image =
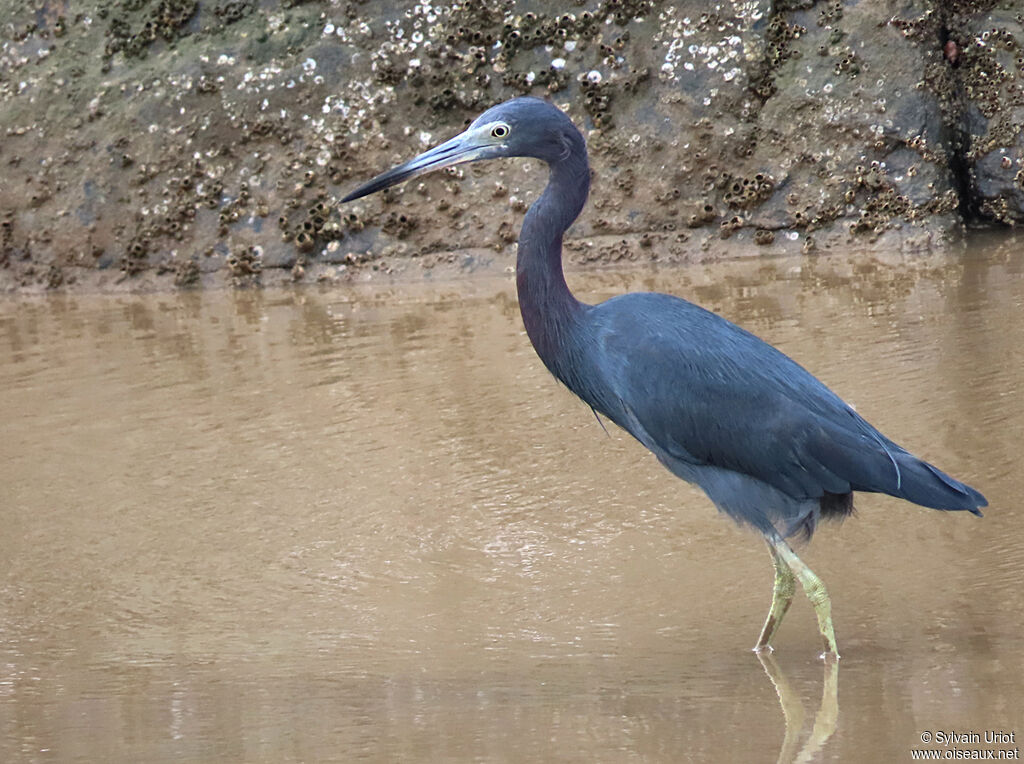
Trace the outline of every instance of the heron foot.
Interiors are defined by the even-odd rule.
[[[836,661],[839,657],[831,614],[831,602],[824,584],[796,554],[783,539],[776,537],[767,539],[776,565],[775,595],[770,612],[757,645],[768,644],[787,609],[795,587],[794,578],[799,580],[816,613],[820,632],[824,640],[825,652],[822,656],[832,655]]]

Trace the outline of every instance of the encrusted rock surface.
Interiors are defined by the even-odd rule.
[[[962,4],[948,21],[950,49],[958,52],[954,76],[961,99],[959,103],[963,132],[963,161],[967,171],[968,197],[974,214],[1009,224],[1024,223],[1024,2]]]
[[[668,261],[854,246],[928,249],[958,234],[965,220],[1011,224],[1024,220],[1024,25],[1016,3],[922,0],[732,1],[576,0],[561,3],[500,0],[257,3],[253,0],[0,0],[0,288],[11,290],[87,287],[126,288],[348,279],[382,272],[509,266],[520,216],[544,182],[540,166],[527,160],[466,166],[339,208],[338,199],[357,182],[455,133],[483,108],[519,93],[545,96],[567,110],[589,139],[595,183],[591,205],[566,240],[567,257],[577,263],[640,259]]]

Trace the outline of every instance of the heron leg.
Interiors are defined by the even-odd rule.
[[[796,580],[790,567],[780,556],[770,540],[767,545],[772,556],[775,572],[772,605],[754,650],[759,653],[764,652],[771,652],[773,649],[770,643],[789,607],[796,590]]]
[[[822,657],[839,659],[831,613],[831,602],[824,584],[796,554],[786,542],[780,538],[773,538],[768,541],[775,553],[790,569],[802,585],[816,613],[820,632],[824,639],[826,651]]]

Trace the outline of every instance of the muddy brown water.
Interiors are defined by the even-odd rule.
[[[804,556],[830,587],[842,659],[837,668],[823,664],[812,610],[799,598],[778,636],[774,661],[763,665],[750,650],[770,603],[771,564],[761,540],[720,517],[702,494],[674,478],[626,434],[608,428],[547,375],[524,337],[509,277],[404,287],[16,300],[0,302],[0,491],[0,759],[7,761],[908,761],[925,733],[979,733],[983,742],[960,748],[1015,749],[1020,743],[984,743],[987,730],[1024,735],[1024,546],[1021,541],[1021,451],[1024,440],[1024,242],[972,245],[963,261],[879,263],[851,256],[813,262],[787,259],[623,273],[571,274],[579,295],[594,301],[628,289],[656,289],[688,296],[752,329],[801,361],[896,440],[984,491],[992,503],[983,519],[916,508],[886,497],[862,496],[854,520],[821,529]]]

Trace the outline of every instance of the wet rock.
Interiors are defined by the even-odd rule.
[[[775,91],[757,117],[763,131],[784,155],[777,160],[785,174],[786,189],[807,189],[792,206],[792,228],[808,232],[834,228],[845,220],[853,235],[874,237],[909,223],[944,230],[954,223],[953,211],[928,207],[934,200],[956,195],[956,179],[948,161],[952,141],[937,94],[921,86],[924,69],[943,60],[937,44],[938,21],[927,21],[934,12],[926,3],[888,2],[862,2],[818,4],[786,15],[789,22],[807,30],[789,44],[792,54],[775,73]],[[905,34],[907,27],[919,31],[927,22],[936,33]]]
[[[958,51],[955,78],[962,96],[963,156],[972,211],[983,218],[1011,224],[1024,222],[1024,12],[1019,2],[956,2],[947,22],[948,34]]]
[[[581,126],[590,145],[595,183],[589,208],[567,238],[615,237],[586,251],[603,262],[642,256],[667,261],[719,255],[724,237],[738,252],[824,249],[848,241],[884,247],[905,241],[938,241],[959,231],[963,213],[996,222],[1020,222],[1024,194],[1021,25],[1016,2],[919,0],[731,0],[714,4],[692,0],[580,0],[559,6],[528,0],[470,0],[456,4],[392,0],[364,3],[266,5],[245,0],[85,0],[70,12],[0,0],[0,164],[0,288],[43,288],[61,274],[62,287],[85,273],[96,283],[138,284],[151,277],[173,283],[184,253],[196,253],[204,284],[317,278],[323,267],[345,266],[347,274],[437,262],[482,245],[495,262],[510,262],[521,215],[543,185],[543,173],[530,161],[465,166],[339,209],[339,200],[354,183],[455,133],[485,107],[522,92],[553,99]]]

